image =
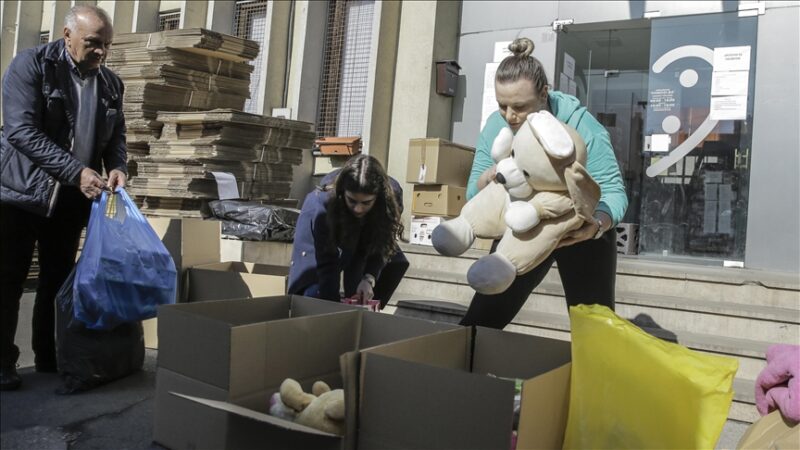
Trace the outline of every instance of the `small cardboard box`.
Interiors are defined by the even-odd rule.
[[[315,141],[315,144],[320,148],[320,153],[324,155],[354,155],[360,153],[362,142],[360,137],[355,136],[353,137],[324,137]]]
[[[512,428],[514,413],[515,379],[522,379],[521,407],[516,448],[561,448],[569,404],[570,342],[477,327],[473,330],[464,328],[411,339],[364,350],[360,354],[360,398],[358,448],[375,449],[422,448],[428,449],[511,448]]]
[[[414,215],[425,216],[457,216],[466,202],[466,188],[447,185],[414,185],[413,191],[412,212]]]
[[[286,286],[289,271],[289,267],[240,262],[219,262],[219,263],[199,265],[189,269],[187,275],[187,301],[192,302],[230,299],[251,298],[282,295],[286,294]]]
[[[156,388],[154,441],[170,448],[281,448],[355,448],[357,409],[357,361],[353,356],[361,349],[422,335],[459,328],[453,325],[369,312],[354,306],[297,296],[284,296],[271,298],[193,303],[165,306],[160,309],[160,348]],[[324,380],[333,388],[346,388],[347,434],[344,438],[303,427],[267,414],[269,399],[287,376],[298,380],[308,392],[313,381]]]
[[[421,139],[410,139],[409,146],[406,182],[417,184],[444,184],[453,186],[466,187],[469,177],[475,152],[474,148],[453,143],[437,138],[423,138]]]
[[[432,246],[431,236],[433,231],[440,223],[444,222],[448,218],[437,216],[424,216],[420,217],[416,216],[412,216],[410,228],[409,243],[412,244]]]

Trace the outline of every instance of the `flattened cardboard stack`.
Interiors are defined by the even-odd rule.
[[[239,198],[249,200],[267,200],[272,204],[286,204],[292,182],[292,166],[302,163],[302,151],[313,148],[313,126],[308,123],[269,118],[240,112],[249,97],[251,66],[248,62],[258,55],[259,48],[256,42],[199,28],[117,35],[107,63],[125,82],[123,109],[126,117],[130,178],[129,187],[144,215],[160,217],[201,217],[206,200],[218,199],[217,183],[211,172],[225,172],[235,177]],[[287,206],[296,206],[296,202],[288,201]]]
[[[191,111],[224,108],[242,109],[249,94],[250,74],[254,68],[247,62],[256,58],[259,50],[256,42],[199,28],[149,33],[124,34],[116,36],[113,49],[106,64],[121,77],[126,86],[123,111],[126,117],[128,149],[133,161],[140,155],[146,155],[152,142],[159,137],[162,124],[155,119],[159,111]]]
[[[311,123],[268,117],[227,109],[217,109],[211,111],[158,113],[157,120],[164,124],[161,137],[150,145],[150,155],[138,157],[137,175],[131,184],[130,193],[144,197],[142,211],[148,215],[190,217],[199,215],[202,202],[218,198],[217,182],[214,173],[224,172],[234,176],[240,199],[280,201],[289,197],[292,180],[292,166],[302,163],[302,153],[313,145],[315,135]]]

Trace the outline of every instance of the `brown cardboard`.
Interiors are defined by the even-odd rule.
[[[798,448],[800,441],[800,424],[795,423],[790,420],[783,417],[780,410],[776,410],[762,417],[750,426],[742,437],[737,445],[736,449],[783,449]]]
[[[158,349],[157,322],[157,318],[153,318],[146,320],[142,321],[142,325],[144,338],[144,344],[145,348]]]
[[[565,373],[562,366],[570,360],[570,343],[568,342],[477,327],[473,338],[468,328],[424,336],[363,350],[360,361],[360,401],[358,443],[359,448],[425,449],[510,448],[513,416],[514,379],[526,380],[523,385],[519,437],[534,447],[549,445],[563,437],[568,401],[568,380],[564,381]],[[544,436],[531,435],[542,428],[527,424],[542,419],[537,414],[557,416],[544,425],[553,424],[562,428]],[[530,402],[544,401],[531,410]]]
[[[289,267],[240,262],[220,262],[212,264],[207,264],[191,267],[187,273],[187,302],[244,298],[251,298],[282,295],[286,294],[286,285],[288,278]]]
[[[227,392],[160,367],[157,373],[157,386],[154,440],[170,448],[212,449],[263,448],[269,443],[268,448],[306,448],[337,449],[341,448],[341,438],[266,415],[268,404],[266,392],[255,401],[250,401],[250,407],[240,406],[239,402],[248,403],[247,399],[232,400]]]
[[[462,187],[466,187],[472,166],[474,155],[473,148],[449,142],[445,140],[436,138],[424,138],[420,139],[410,139],[409,146],[406,182],[416,184],[442,184]]]
[[[487,251],[491,250],[494,241],[491,239],[476,238],[471,247],[471,248],[479,250],[483,250]]]
[[[315,143],[319,148],[322,155],[354,155],[360,153],[362,143],[361,138],[357,136],[351,137],[324,137],[315,141]]]
[[[249,448],[265,446],[284,448],[355,448],[354,431],[344,438],[308,433],[273,417],[265,419],[269,399],[286,377],[296,378],[308,391],[314,381],[322,379],[334,388],[348,386],[348,394],[355,392],[353,379],[357,377],[357,359],[352,354],[363,348],[420,335],[458,328],[453,325],[368,312],[353,306],[296,296],[284,296],[271,298],[216,301],[162,306],[159,321],[164,327],[159,329],[161,344],[156,393],[156,419],[154,440],[170,448]],[[350,395],[346,405],[348,430],[356,430],[356,396]],[[350,354],[351,362],[346,364],[343,355]],[[204,430],[195,430],[201,423]]]
[[[517,444],[518,449],[540,448],[557,449],[562,449],[569,408],[569,400],[571,365],[569,363],[528,380],[523,383],[523,393]]]
[[[427,216],[457,216],[466,202],[466,189],[462,187],[451,186],[447,185],[415,185],[413,189],[412,212],[414,215]]]
[[[349,155],[320,155],[318,156],[314,156],[313,161],[313,170],[312,175],[317,176],[323,176],[327,174],[343,167],[350,157]]]
[[[178,281],[178,301],[186,301],[186,292],[182,288],[185,282],[185,271],[190,267],[203,264],[215,263],[220,261],[220,250],[221,228],[219,221],[195,219],[177,219],[148,217],[148,221],[169,252],[173,259],[179,276]]]

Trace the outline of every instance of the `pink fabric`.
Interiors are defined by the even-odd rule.
[[[800,375],[800,345],[776,344],[769,347],[766,354],[767,365],[758,376],[755,385],[755,396],[757,409],[762,416],[779,408],[782,415],[786,418],[796,422],[800,422]]]

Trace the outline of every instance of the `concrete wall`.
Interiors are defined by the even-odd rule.
[[[315,123],[316,119],[321,78],[324,43],[320,30],[324,30],[327,22],[327,2],[308,0],[296,2],[292,40],[292,49],[289,76],[287,90],[287,101],[285,106],[291,109],[292,119]],[[312,156],[309,152],[303,156],[303,163],[293,169],[293,182],[290,197],[301,201],[312,188]]]
[[[382,162],[385,166],[388,162],[390,133],[391,129],[392,105],[396,67],[395,62],[397,57],[401,11],[401,2],[379,1],[375,3],[370,60],[362,139],[364,151]]]
[[[765,14],[759,17],[758,28],[752,153],[745,262],[746,267],[800,273],[800,167],[800,113],[798,103],[800,96],[800,70],[797,65],[800,52],[800,6],[795,5],[784,8],[767,9]]]
[[[409,139],[424,137],[450,138],[452,99],[435,93],[435,61],[455,59],[457,52],[457,41],[460,6],[458,2],[444,1],[414,1],[402,3],[391,121],[391,133],[387,168],[389,175],[401,182],[405,181]],[[403,221],[408,235],[411,207],[411,185],[406,184],[404,188],[404,205]]]
[[[760,2],[767,12],[759,16],[756,78],[754,100],[753,142],[745,267],[797,273],[800,269],[800,176],[798,113],[798,29],[800,1],[784,2]],[[645,16],[662,17],[735,11],[749,2],[721,1],[678,2],[672,1],[631,1],[627,2],[557,1],[520,2],[510,1],[482,2],[464,1],[462,7],[458,60],[462,68],[458,92],[453,107],[452,140],[463,144],[474,146],[480,131],[481,109],[485,64],[491,61],[495,42],[512,40],[519,36],[528,36],[537,45],[533,54],[543,62],[552,86],[555,63],[556,40],[550,24],[556,19],[574,19],[576,24],[596,24],[604,28],[607,22],[640,19]]]

